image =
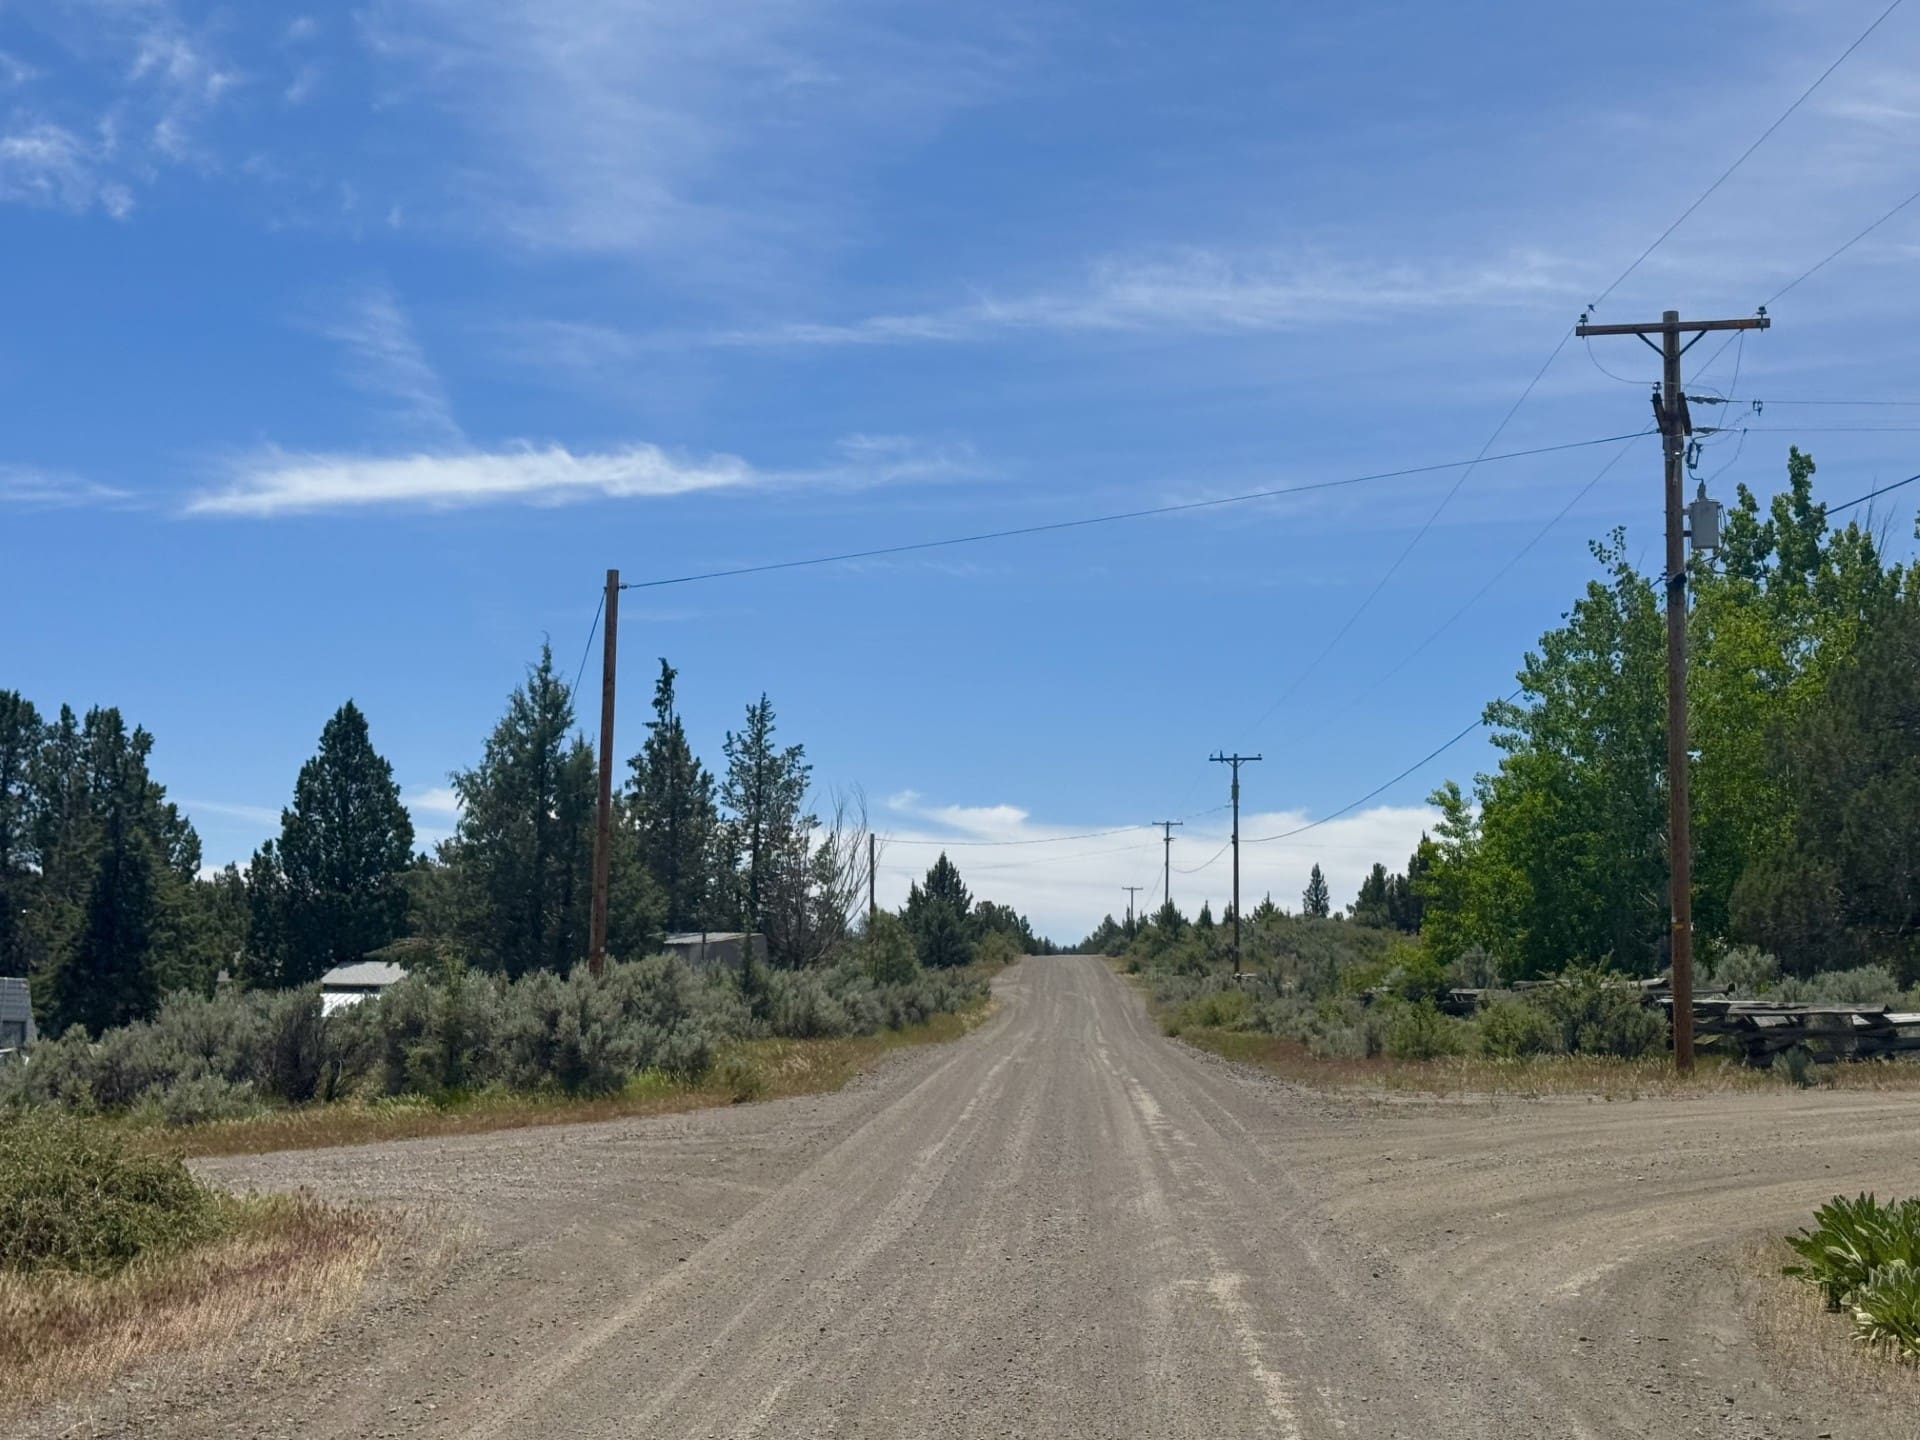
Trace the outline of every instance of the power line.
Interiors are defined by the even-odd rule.
[[[943,538],[791,560],[757,564],[622,584],[622,590],[655,588],[860,560],[1195,511],[1391,479],[1408,477],[1613,443],[1651,432],[1643,431],[1480,456],[1471,459],[1436,463],[1206,499]]]
[[[908,838],[888,837],[887,844],[894,845],[938,846],[945,848],[989,848],[1037,845],[1102,837],[1140,830],[1158,830],[1163,822],[1152,822],[1062,835],[1003,840],[952,840],[933,838]],[[1177,824],[1228,809],[1225,803],[1192,813],[1173,823]]]
[[[604,591],[597,602],[593,621],[583,651],[573,684],[569,692],[570,695],[577,694],[579,684],[584,672],[584,667],[589,655],[604,607],[606,597]]]
[[[1780,115],[1607,287],[1594,302],[1595,309],[1603,302],[1739,169],[1801,106],[1851,54],[1860,47],[1904,1],[1893,0],[1874,21],[1862,31]]]
[[[1291,838],[1318,828],[1354,810],[1406,778],[1487,723],[1484,713],[1481,717],[1396,775],[1363,795],[1317,820],[1291,830],[1263,837],[1257,837],[1245,842],[1251,844],[1270,843]],[[1510,692],[1505,701],[1510,702],[1519,696],[1526,687],[1522,686]]]
[[[1916,190],[1779,290],[1764,303],[1770,305],[1852,248],[1856,244],[1916,201],[1920,199],[1920,190]]]
[[[1920,472],[1903,479],[1878,488],[1847,502],[1826,507],[1826,513],[1830,515],[1849,509],[1897,489],[1920,480]]]
[[[1480,461],[1487,458],[1486,453],[1532,393],[1572,336],[1570,328],[1562,337],[1490,434],[1479,457],[1465,468],[1415,534],[1327,643],[1306,666],[1297,671],[1285,689],[1247,729],[1255,731],[1296,692],[1307,677],[1333,652],[1436,523]]]

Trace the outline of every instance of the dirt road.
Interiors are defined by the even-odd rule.
[[[419,1299],[393,1292],[291,1365],[255,1376],[220,1373],[171,1400],[137,1390],[100,1408],[98,1431],[168,1436],[415,1436],[486,1440],[750,1436],[1861,1436],[1920,1435],[1913,1410],[1846,1400],[1772,1362],[1747,1334],[1732,1275],[1744,1241],[1789,1227],[1835,1190],[1920,1191],[1919,1102],[1904,1096],[1808,1093],[1634,1102],[1383,1103],[1303,1092],[1207,1058],[1160,1036],[1129,989],[1095,959],[1031,959],[1003,978],[997,1018],[958,1044],[904,1056],[841,1095],[647,1120],[208,1163],[222,1180],[400,1202],[473,1227],[462,1261]]]

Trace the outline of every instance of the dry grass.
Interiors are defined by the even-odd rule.
[[[1779,1237],[1750,1245],[1741,1257],[1739,1294],[1755,1339],[1771,1363],[1796,1379],[1809,1379],[1840,1392],[1878,1396],[1909,1407],[1920,1406],[1920,1366],[1905,1363],[1854,1339],[1849,1315],[1827,1310],[1817,1289],[1780,1272],[1797,1258]]]
[[[1570,1095],[1596,1096],[1605,1100],[1782,1090],[1786,1083],[1776,1075],[1715,1057],[1703,1056],[1692,1078],[1677,1077],[1667,1056],[1622,1060],[1591,1056],[1551,1056],[1509,1061],[1470,1056],[1414,1061],[1387,1058],[1349,1059],[1317,1057],[1298,1041],[1256,1032],[1192,1028],[1181,1031],[1180,1040],[1230,1060],[1249,1064],[1300,1084],[1449,1097],[1503,1095],[1530,1098]],[[1920,1064],[1884,1063],[1820,1066],[1814,1073],[1815,1088],[1876,1091],[1920,1088]]]
[[[78,1393],[94,1391],[128,1368],[166,1356],[185,1354],[210,1367],[242,1344],[264,1357],[310,1337],[354,1300],[389,1240],[390,1224],[368,1212],[327,1206],[306,1198],[250,1197],[225,1200],[230,1222],[225,1237],[189,1250],[136,1263],[111,1279],[47,1272],[28,1275],[0,1272],[0,1413]]]
[[[964,1012],[940,1015],[907,1029],[845,1039],[767,1039],[741,1042],[729,1047],[712,1073],[699,1081],[682,1081],[654,1071],[640,1076],[618,1093],[590,1097],[492,1092],[441,1100],[418,1096],[371,1102],[347,1101],[268,1111],[254,1116],[139,1134],[138,1138],[193,1157],[330,1147],[426,1136],[443,1136],[676,1113],[757,1099],[836,1090],[896,1048],[956,1039],[982,1023],[992,1011],[989,1002]]]

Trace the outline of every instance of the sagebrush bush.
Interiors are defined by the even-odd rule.
[[[1558,1048],[1568,1052],[1636,1059],[1663,1046],[1667,1027],[1661,1014],[1645,1005],[1637,987],[1617,974],[1600,967],[1570,966],[1553,982],[1527,992],[1527,999],[1550,1017],[1558,1032]]]
[[[836,964],[814,970],[761,972],[756,987],[757,1015],[729,973],[699,975],[667,955],[611,965],[596,979],[583,967],[566,976],[538,970],[516,980],[451,967],[440,979],[410,976],[383,992],[322,1019],[319,989],[171,997],[153,1021],[106,1031],[96,1043],[80,1030],[34,1044],[25,1063],[0,1068],[0,1108],[45,1103],[82,1113],[140,1111],[179,1125],[229,1118],[272,1104],[343,1098],[452,1097],[487,1088],[593,1094],[616,1092],[644,1071],[692,1080],[708,1073],[723,1042],[762,1035],[808,1038],[873,1034],[964,1007],[984,996],[985,982],[971,973],[882,964],[880,980],[854,949]]]
[[[1902,1003],[1902,991],[1898,978],[1890,969],[1879,965],[1869,965],[1847,970],[1821,972],[1805,977],[1790,977],[1779,982],[1769,998],[1788,1004],[1842,1004],[1894,1006]]]
[[[1463,1053],[1469,1046],[1472,1036],[1471,1028],[1464,1022],[1440,1012],[1430,999],[1392,1006],[1388,1013],[1384,1040],[1385,1053],[1397,1059],[1429,1060]]]
[[[1553,1017],[1540,1007],[1517,995],[1505,994],[1493,998],[1481,1006],[1475,1018],[1481,1052],[1492,1059],[1520,1059],[1553,1053],[1561,1048],[1562,1034]]]
[[[169,1252],[217,1235],[224,1225],[218,1198],[193,1178],[179,1158],[137,1153],[100,1124],[41,1107],[0,1115],[0,1268],[22,1271],[56,1269],[97,1276],[113,1275],[141,1257]]]

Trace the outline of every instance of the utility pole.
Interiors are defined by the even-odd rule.
[[[1230,756],[1217,752],[1209,758],[1213,763],[1228,763],[1232,768],[1231,796],[1232,810],[1232,831],[1231,842],[1233,853],[1232,899],[1234,924],[1234,940],[1233,949],[1234,973],[1237,977],[1241,972],[1241,912],[1239,882],[1239,808],[1240,792],[1239,769],[1241,764],[1262,761],[1263,755],[1244,756],[1237,753]]]
[[[1178,820],[1165,820],[1151,823],[1159,825],[1163,830],[1163,901],[1170,903],[1170,849],[1173,838],[1170,833],[1172,828],[1182,826],[1185,822]]]
[[[868,859],[869,873],[868,877],[869,905],[869,934],[871,934],[877,919],[877,907],[875,895],[876,859],[876,838],[874,833],[869,830]]]
[[[593,864],[589,959],[589,970],[595,977],[602,973],[605,960],[609,894],[618,602],[621,587],[617,568],[607,570],[603,611],[603,669],[596,825]]]
[[[1127,930],[1129,937],[1133,935],[1135,927],[1134,913],[1135,909],[1134,900],[1135,894],[1140,890],[1146,888],[1141,886],[1123,886],[1129,895]]]
[[[1664,311],[1660,323],[1591,325],[1584,314],[1575,332],[1578,337],[1634,335],[1662,355],[1662,382],[1652,395],[1656,418],[1663,440],[1666,525],[1665,587],[1668,648],[1667,688],[1672,1009],[1672,1036],[1676,1070],[1683,1075],[1693,1070],[1691,831],[1687,694],[1686,574],[1687,564],[1683,481],[1687,441],[1692,429],[1681,373],[1681,356],[1707,332],[1768,329],[1770,322],[1763,308],[1755,317],[1683,322],[1677,310]]]

